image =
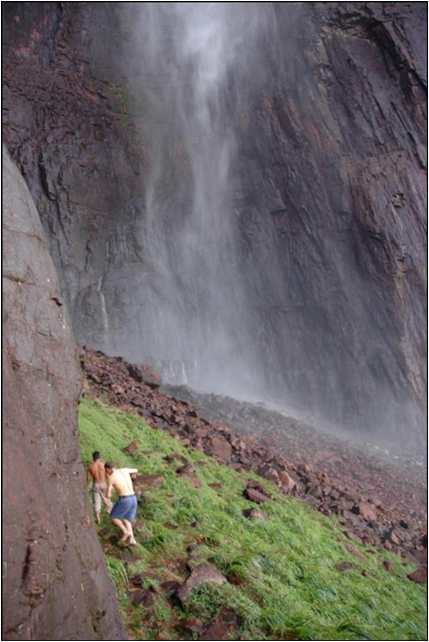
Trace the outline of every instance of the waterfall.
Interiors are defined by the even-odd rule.
[[[249,390],[250,373],[255,372],[258,359],[252,350],[254,332],[246,296],[246,278],[239,265],[240,243],[236,211],[231,167],[237,162],[235,133],[230,112],[238,107],[227,102],[234,99],[234,91],[226,91],[232,65],[244,64],[252,40],[257,34],[257,13],[249,14],[223,3],[154,5],[146,8],[140,28],[145,65],[141,72],[141,81],[133,88],[144,107],[143,143],[149,151],[149,171],[145,179],[145,212],[141,227],[142,243],[145,247],[144,302],[141,324],[143,328],[142,344],[146,359],[166,364],[162,373],[167,380],[212,389],[224,382],[226,390]],[[181,363],[181,368],[168,367],[168,362]]]
[[[104,345],[109,345],[109,322],[107,313],[105,297],[102,289],[103,285],[103,278],[104,277],[100,276],[97,282],[97,291],[99,295],[100,299],[100,304],[102,317],[103,335]]]

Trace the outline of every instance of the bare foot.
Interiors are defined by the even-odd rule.
[[[129,546],[133,546],[137,545],[137,543],[135,539],[133,538],[129,540],[128,544]]]
[[[118,544],[123,544],[127,543],[127,541],[130,537],[130,535],[129,534],[125,534],[118,540]]]

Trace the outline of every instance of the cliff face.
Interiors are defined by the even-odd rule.
[[[80,378],[74,341],[60,293],[56,274],[37,212],[25,182],[6,152],[3,156],[3,227],[4,235],[3,292],[5,341],[3,354],[4,392],[3,578],[4,582],[3,640],[124,639],[124,633],[117,610],[114,590],[105,568],[105,563],[85,498],[85,477],[80,458],[77,428],[77,402],[80,390]]]
[[[233,141],[225,184],[210,146],[200,146],[195,75],[197,41],[187,27],[190,17],[169,9],[116,3],[11,3],[5,8],[4,69],[4,127],[6,144],[25,177],[38,207],[71,311],[74,331],[79,341],[136,359],[173,360],[180,371],[189,361],[188,381],[202,387],[276,400],[350,428],[421,446],[424,440],[425,389],[426,137],[426,5],[422,3],[317,3],[256,6],[226,16],[227,38],[221,51],[234,50],[234,59],[226,64],[218,93],[207,102],[217,140]],[[212,208],[222,186],[221,201],[229,213],[227,235],[210,222],[198,231],[192,220],[196,201],[203,212]],[[182,66],[177,63],[182,35],[190,36],[190,48]],[[198,200],[195,186],[204,172],[207,201]],[[242,29],[248,42],[233,40]],[[195,163],[195,154],[213,163]],[[224,238],[235,238],[229,249]]]

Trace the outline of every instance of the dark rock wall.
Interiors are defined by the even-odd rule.
[[[55,270],[38,214],[25,182],[6,151],[3,156],[3,329],[4,333],[3,362],[4,385],[3,392],[3,623],[2,640],[75,640],[124,639],[124,633],[117,610],[115,592],[106,570],[104,559],[93,524],[86,498],[84,470],[80,460],[76,410],[80,389],[80,376],[75,346]]]
[[[225,116],[234,123],[238,152],[231,178],[234,189],[233,206],[243,244],[236,258],[241,273],[249,275],[246,286],[255,332],[253,349],[258,356],[262,397],[270,395],[328,420],[421,447],[425,430],[426,275],[426,5],[422,3],[354,3],[252,4],[261,25],[257,45],[249,54],[249,65],[231,71],[225,98]],[[146,354],[144,344],[148,287],[163,290],[155,267],[146,265],[141,224],[145,217],[145,181],[150,174],[153,151],[143,133],[152,116],[145,101],[145,48],[133,23],[145,24],[145,3],[6,3],[4,11],[4,133],[8,148],[24,174],[39,210],[72,314],[74,332],[80,341],[134,358]],[[172,204],[175,217],[180,219],[186,204],[179,202],[180,186],[190,178],[176,139],[172,143],[161,197]],[[169,65],[168,48],[159,65]]]
[[[253,227],[243,211],[243,228],[257,229],[262,215],[273,220],[285,291],[275,297],[277,309],[266,308],[280,363],[284,363],[286,385],[300,401],[324,409],[326,416],[334,416],[340,423],[379,430],[392,440],[401,432],[407,440],[421,440],[424,435],[426,290],[426,91],[425,42],[426,8],[418,3],[406,6],[395,3],[311,3],[291,13],[289,6],[278,3],[268,32],[276,35],[266,45],[265,69],[276,70],[266,80],[265,96],[250,89],[247,134],[242,140],[243,166],[249,158],[258,164],[245,185],[243,199],[253,205]]]

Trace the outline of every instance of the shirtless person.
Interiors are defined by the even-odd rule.
[[[134,491],[131,475],[137,473],[138,469],[124,468],[116,469],[111,462],[106,462],[104,466],[107,477],[107,500],[111,499],[112,490],[115,489],[119,496],[110,513],[112,523],[119,527],[123,534],[119,542],[124,544],[133,545],[137,544],[133,533],[132,522],[135,518],[137,509],[137,500]]]
[[[104,501],[104,495],[106,491],[106,475],[104,465],[104,461],[100,458],[100,454],[98,451],[94,451],[92,455],[93,461],[88,469],[88,477],[92,482],[91,492],[96,522],[100,524],[100,515],[102,503],[102,499]]]

